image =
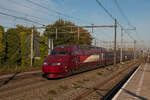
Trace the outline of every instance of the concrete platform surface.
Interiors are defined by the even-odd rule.
[[[148,63],[144,63],[146,64],[142,64],[136,71],[123,86],[114,97],[112,100],[150,100],[150,64]]]

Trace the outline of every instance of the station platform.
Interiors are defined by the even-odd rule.
[[[134,73],[129,79],[118,92],[113,98],[112,100],[150,100],[150,64],[148,63],[144,63],[146,64],[143,64],[139,67],[138,68]]]

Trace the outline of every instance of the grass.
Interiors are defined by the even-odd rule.
[[[57,92],[54,90],[50,90],[49,89],[48,94],[54,95],[57,95]]]
[[[83,84],[85,82],[83,81],[79,80],[75,82]]]
[[[73,87],[73,88],[77,89],[82,87],[79,85],[77,85]]]
[[[64,90],[67,90],[68,88],[68,86],[66,85],[61,85],[58,87]]]
[[[81,85],[74,83],[73,84],[73,88],[76,89],[81,88]]]
[[[52,99],[50,96],[48,100],[53,100],[53,97]]]
[[[102,72],[97,72],[97,75],[101,76],[102,74]]]
[[[107,70],[109,71],[110,70],[107,66],[106,69]]]
[[[90,79],[86,78],[87,79],[83,79],[83,81],[90,81]]]

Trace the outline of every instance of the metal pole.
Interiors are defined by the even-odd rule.
[[[58,31],[57,33],[57,27],[56,30],[56,41],[57,39],[57,35]]]
[[[120,62],[122,62],[123,56],[123,28],[121,28],[121,41],[120,50],[121,48],[120,53]]]
[[[93,24],[91,24],[92,28],[92,36],[94,32],[93,26],[95,25]],[[96,37],[95,39],[95,43],[94,43],[96,47]]]
[[[33,41],[34,29],[34,25],[32,25],[31,36],[31,67],[33,64]]]
[[[78,41],[80,37],[80,28],[78,26]]]
[[[94,28],[93,30],[94,24],[90,24],[92,25],[92,35],[94,31]]]
[[[136,55],[136,40],[134,40],[134,61],[135,63]]]
[[[51,49],[52,51],[54,47],[53,39],[51,39],[52,46]]]
[[[49,37],[48,42],[48,56],[51,52],[51,39]]]
[[[97,42],[95,37],[95,46],[97,45],[96,41]]]
[[[115,19],[114,32],[114,65],[116,65],[116,39],[117,27],[117,20]]]

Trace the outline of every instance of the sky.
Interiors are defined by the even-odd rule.
[[[46,25],[51,24],[55,22],[56,20],[61,19],[67,20],[71,21],[77,25],[92,25],[90,24],[99,25],[114,25],[114,20],[112,20],[110,16],[108,16],[104,10],[100,7],[96,1],[97,0],[1,0],[0,6],[0,25],[7,27],[14,27],[18,24],[19,24],[30,27],[33,23],[35,26],[42,26],[39,24]],[[99,0],[103,5],[122,26],[126,29],[131,29],[132,27],[136,27],[136,30],[126,30],[126,32],[124,32],[124,41],[129,42],[133,42],[133,40],[137,40],[138,45],[144,46],[146,47],[150,47],[150,32],[150,27],[149,29],[150,23],[150,19],[149,21],[150,15],[150,0],[116,0],[117,1],[121,9],[131,24],[132,25],[128,25],[128,23],[126,19],[122,16],[114,1],[116,1],[114,0]],[[99,41],[113,41],[114,33],[114,29],[112,28],[97,28],[99,29],[94,29],[94,33],[91,33],[93,37],[97,39]],[[33,22],[24,21],[17,18],[15,18],[8,16],[2,15],[1,13],[5,13],[11,15],[19,17],[21,17],[32,20]],[[117,40],[119,43],[120,39],[120,27],[117,27]],[[126,45],[130,45],[133,46],[132,43]],[[91,31],[91,28],[87,30]]]

